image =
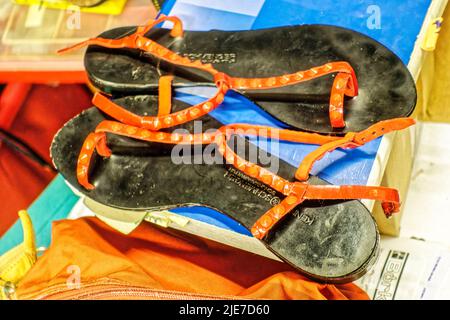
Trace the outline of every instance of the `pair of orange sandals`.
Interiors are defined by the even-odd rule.
[[[279,76],[256,78],[237,78],[219,70],[221,65],[192,60],[150,38],[164,29],[154,27],[167,19],[174,23],[173,29],[167,31],[175,39],[183,39],[182,23],[178,18],[162,16],[148,25],[135,29],[127,35],[111,39],[101,37],[88,40],[71,48],[63,49],[61,53],[88,45],[109,57],[116,55],[124,55],[145,63],[171,66],[177,70],[191,69],[212,76],[217,90],[214,96],[199,104],[189,107],[173,105],[172,92],[173,82],[178,76],[176,72],[162,75],[159,80],[159,97],[133,96],[113,100],[101,93],[96,93],[92,102],[98,109],[92,108],[73,119],[57,134],[52,146],[52,157],[56,166],[69,182],[87,196],[109,206],[135,210],[150,210],[200,204],[213,207],[237,220],[250,229],[253,236],[262,241],[272,252],[304,274],[319,281],[332,282],[347,282],[362,276],[374,262],[378,251],[379,235],[372,217],[357,199],[379,200],[387,218],[399,211],[400,203],[398,191],[390,188],[355,185],[347,186],[330,185],[309,174],[313,165],[327,153],[339,148],[357,148],[389,132],[405,129],[416,122],[408,117],[382,120],[359,132],[345,132],[344,105],[358,95],[358,83],[355,71],[349,63],[340,61],[328,62],[320,66]],[[323,134],[245,124],[218,125],[208,114],[223,102],[228,91],[253,92],[283,88],[310,81],[315,81],[328,75],[333,83],[328,100],[329,124],[336,134]],[[281,163],[280,175],[261,165],[252,162],[233,148],[230,143],[242,131],[264,138],[319,145],[317,149],[306,156],[295,172],[295,179],[289,175],[292,170],[288,164]],[[225,165],[210,167],[206,165],[174,165],[168,156],[174,145],[213,145],[225,160]],[[192,121],[204,119],[216,130],[199,133],[179,133],[172,130],[182,128],[192,130]],[[272,195],[273,202],[262,200],[257,194],[263,191]],[[139,51],[141,56],[137,57],[120,49]],[[242,192],[242,183],[252,186],[249,192]],[[95,152],[104,158],[101,162],[93,157]],[[230,170],[231,166],[242,174]]]

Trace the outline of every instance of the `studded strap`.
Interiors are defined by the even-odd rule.
[[[346,94],[349,87],[352,83],[350,74],[338,73],[334,80],[332,89],[330,97],[329,110],[330,123],[333,128],[345,128],[344,113],[344,97]],[[349,96],[355,97],[355,95],[353,91]]]
[[[352,149],[361,146],[386,134],[391,132],[405,129],[415,124],[415,120],[411,118],[397,118],[395,119],[385,120],[373,125],[367,129],[357,133],[352,132],[348,133],[343,137],[335,137],[336,139],[321,145],[321,146],[307,155],[303,160],[295,174],[296,179],[300,181],[304,181],[308,180],[310,172],[315,162],[321,159],[327,153],[339,148],[345,148]]]
[[[350,64],[344,61],[328,62],[321,66],[314,67],[308,70],[300,71],[290,74],[286,74],[274,77],[258,78],[239,78],[227,76],[227,81],[232,89],[242,89],[265,90],[273,88],[295,85],[304,82],[312,80],[329,74],[336,73],[345,75],[349,75],[349,79],[348,84],[346,83],[339,82],[339,89],[344,89],[343,92],[349,96],[356,96],[358,93],[358,84],[355,73]]]
[[[341,128],[345,127],[344,114],[344,96],[354,97],[358,95],[358,84],[354,70],[347,62],[341,61],[336,62],[330,62],[324,65],[312,68],[305,71],[301,71],[291,74],[286,74],[278,77],[258,78],[239,78],[229,77],[228,81],[230,84],[231,89],[249,89],[256,90],[260,89],[265,90],[267,89],[293,85],[321,77],[333,73],[337,73],[333,83],[330,98],[329,111],[330,119],[330,123],[333,128]]]
[[[286,196],[281,203],[272,208],[257,220],[251,230],[252,234],[259,239],[264,238],[268,233],[282,218],[305,200],[339,200],[362,199],[377,200],[382,202],[382,207],[387,218],[400,210],[400,205],[398,191],[394,189],[383,187],[357,186],[310,185],[306,183],[288,181],[268,170],[250,162],[238,156],[227,144],[230,134],[226,126],[220,129],[225,134],[215,141],[219,144],[219,150],[224,156],[227,162],[246,174],[251,177],[262,182]]]
[[[57,51],[58,54],[64,54],[72,51],[77,50],[89,45],[95,45],[113,49],[128,48],[140,49],[153,55],[160,59],[173,64],[202,70],[211,74],[212,76],[219,72],[213,68],[211,64],[204,64],[199,60],[191,61],[189,58],[181,56],[167,48],[145,37],[145,34],[155,26],[164,21],[170,21],[174,22],[174,27],[171,31],[171,36],[176,37],[181,37],[183,34],[183,30],[181,20],[174,16],[169,16],[161,15],[159,19],[153,21],[147,25],[138,27],[134,33],[118,39],[108,39],[99,37],[89,39],[74,45]]]
[[[219,78],[216,82],[217,90],[214,96],[204,102],[198,104],[177,112],[166,114],[168,107],[159,107],[159,112],[158,116],[139,116],[120,106],[101,93],[97,92],[94,96],[92,101],[95,106],[113,118],[123,123],[156,131],[161,129],[168,128],[192,121],[203,116],[218,107],[223,102],[225,94],[229,89],[225,82]],[[168,93],[164,93],[160,100],[168,104]]]
[[[94,150],[97,150],[98,154],[105,157],[110,157],[111,153],[110,149],[106,146],[106,134],[101,132],[96,133],[90,133],[85,140],[82,146],[77,162],[77,179],[80,184],[88,190],[93,190],[94,186],[88,182],[89,167],[92,157]]]
[[[411,118],[398,118],[382,121],[373,125],[367,129],[357,133],[353,132],[347,133],[344,137],[336,136],[329,136],[311,133],[253,125],[245,124],[233,124],[223,127],[222,130],[230,130],[234,132],[241,130],[247,135],[252,135],[274,139],[300,143],[321,145],[317,149],[305,156],[297,170],[295,176],[298,181],[307,181],[312,168],[315,162],[321,159],[325,154],[338,148],[347,149],[359,147],[385,134],[395,131],[402,130],[415,124],[415,120]]]
[[[383,187],[361,186],[355,185],[351,186],[317,185],[310,185],[306,183],[291,182],[291,192],[277,205],[272,208],[258,219],[253,226],[251,231],[254,236],[259,239],[266,237],[268,233],[277,223],[297,206],[306,200],[347,200],[362,199],[377,200],[382,202],[382,207],[385,213],[386,217],[390,217],[400,209],[400,203],[398,191],[394,189]]]
[[[89,182],[88,178],[90,163],[95,150],[101,156],[106,158],[110,156],[111,152],[106,143],[106,133],[111,133],[136,139],[151,142],[155,142],[169,144],[205,144],[212,143],[219,132],[217,131],[211,133],[191,134],[185,134],[158,132],[143,128],[125,124],[117,121],[103,120],[96,128],[95,132],[89,134],[85,140],[80,151],[77,163],[77,179],[80,185],[89,190],[96,188]]]

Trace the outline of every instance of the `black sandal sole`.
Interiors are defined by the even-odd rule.
[[[153,29],[146,34],[147,37],[184,56],[201,60],[206,63],[212,63],[213,67],[234,77],[255,78],[277,76],[311,68],[335,61],[347,61],[355,70],[360,89],[358,97],[345,100],[344,108],[346,127],[342,129],[332,129],[329,119],[329,102],[332,85],[335,74],[329,75],[296,85],[267,90],[240,90],[242,94],[259,104],[262,109],[289,126],[299,130],[331,134],[361,131],[382,120],[408,116],[413,112],[417,97],[414,80],[405,65],[395,54],[378,42],[360,33],[339,27],[320,25],[304,25],[269,29],[245,31],[186,31],[183,38],[172,39],[167,29]],[[85,56],[85,65],[90,81],[103,92],[122,95],[156,92],[160,75],[174,74],[174,87],[180,87],[198,85],[213,85],[211,75],[199,70],[171,65],[137,49],[109,49],[97,46],[89,46]],[[121,27],[104,32],[98,37],[107,38],[119,38],[135,32],[135,27]]]
[[[96,156],[96,163],[91,166],[90,181],[97,187],[90,192],[78,184],[76,176],[76,162],[84,140],[106,116],[95,108],[91,108],[69,121],[56,135],[51,147],[51,155],[55,166],[68,182],[87,197],[107,206],[134,211],[151,211],[197,205],[210,207],[232,218],[250,230],[257,219],[282,199],[283,195],[226,164],[174,164],[171,160],[172,145],[145,142],[108,134],[108,144],[114,154],[106,160]],[[308,201],[299,206],[276,226],[262,242],[273,253],[308,277],[325,283],[343,283],[352,281],[362,276],[375,261],[378,253],[379,235],[376,224],[371,214],[359,200],[346,201]],[[157,98],[152,95],[120,98],[116,102],[139,114],[156,112]],[[285,177],[294,177],[295,168],[280,159],[278,175]],[[202,120],[203,129],[218,128],[221,123],[206,115]],[[185,104],[174,99],[174,110],[187,108]],[[309,184],[326,184],[326,182],[316,177],[311,177]],[[193,148],[193,154],[203,153],[203,148]],[[185,129],[192,130],[193,123],[184,124]],[[257,147],[245,140],[249,149]]]

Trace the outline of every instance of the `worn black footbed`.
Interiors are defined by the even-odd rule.
[[[98,123],[108,117],[95,108],[90,108],[68,122],[56,135],[51,147],[51,155],[55,166],[68,182],[88,198],[107,206],[134,211],[150,211],[197,205],[210,207],[234,219],[250,230],[255,221],[282,199],[283,195],[226,164],[176,164],[170,159],[173,145],[145,142],[110,134],[106,137],[114,155],[107,159],[96,156],[91,166],[90,181],[97,187],[90,192],[78,184],[76,176],[76,161],[82,145],[88,133],[93,131]],[[379,234],[374,219],[364,205],[358,200],[346,201],[309,201],[300,205],[274,228],[263,242],[269,250],[304,274],[318,281],[330,283],[343,283],[355,280],[364,274],[375,261],[378,253]],[[157,98],[148,95],[119,98],[116,102],[139,114],[157,112]],[[280,159],[277,174],[291,181],[296,169]],[[221,126],[215,119],[205,115],[202,119],[203,130]],[[234,138],[246,143],[246,149],[250,155],[256,146],[241,137]],[[174,99],[174,110],[180,110],[188,106]],[[313,176],[308,183],[315,184],[327,183]],[[190,151],[197,155],[205,149],[197,146]],[[192,122],[184,125],[187,130],[193,130]],[[258,151],[258,157],[265,154]]]
[[[249,98],[271,115],[288,125],[299,130],[324,133],[341,133],[361,131],[382,120],[408,116],[413,112],[417,98],[414,80],[406,67],[395,54],[378,42],[358,32],[334,26],[316,25],[303,25],[260,30],[242,31],[186,31],[182,38],[172,38],[167,29],[153,29],[146,34],[147,37],[184,56],[210,63],[218,70],[235,77],[254,78],[277,76],[311,68],[335,61],[347,61],[355,70],[360,89],[357,98],[346,98],[344,106],[344,116],[347,126],[342,129],[333,129],[330,124],[329,115],[329,99],[335,73],[299,84],[268,90],[240,90],[242,94]],[[175,74],[174,87],[198,85],[213,85],[211,75],[195,69],[171,65],[137,49],[109,49],[97,46],[89,46],[85,56],[85,66],[91,82],[103,92],[115,94],[147,94],[157,90],[160,75]],[[135,32],[135,27],[121,27],[104,32],[98,37],[107,38],[120,38]]]

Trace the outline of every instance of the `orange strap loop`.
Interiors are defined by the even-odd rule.
[[[90,133],[85,140],[82,146],[77,162],[77,178],[79,183],[84,187],[89,190],[93,190],[95,188],[88,180],[89,168],[94,149],[96,149],[98,154],[105,157],[110,157],[111,153],[110,149],[106,146],[106,134],[101,132],[97,133]]]
[[[296,173],[295,177],[300,181],[305,181],[309,178],[309,174],[315,162],[319,160],[327,153],[339,148],[355,148],[363,145],[382,136],[383,135],[395,131],[402,130],[415,124],[415,120],[411,118],[396,118],[398,119],[393,119],[381,121],[365,130],[358,133],[349,133],[342,137],[338,137],[333,141],[323,144],[318,148],[307,155],[303,160]]]
[[[88,190],[93,190],[94,186],[89,182],[88,177],[89,169],[94,150],[96,150],[99,155],[107,158],[112,154],[106,143],[106,133],[111,133],[136,139],[151,142],[156,142],[170,144],[201,144],[212,143],[219,132],[196,134],[179,134],[175,133],[157,132],[143,128],[125,124],[116,121],[104,120],[96,127],[95,132],[88,135],[83,144],[77,162],[77,179],[80,184]]]
[[[159,86],[158,91],[159,89],[158,100],[158,117],[160,117],[168,115],[171,113],[172,91],[172,86],[173,76],[162,76],[159,81]]]
[[[173,23],[173,27],[170,33],[171,37],[182,37],[184,32],[183,27],[182,20],[175,16],[167,16],[163,14],[161,14],[158,19],[154,20],[146,25],[147,26],[142,26],[138,27],[136,33],[143,36],[144,35],[158,24],[163,22],[165,21],[169,21]]]
[[[329,107],[329,114],[331,126],[334,128],[345,128],[344,113],[344,96],[347,92],[349,87],[349,83],[351,83],[351,78],[349,74],[338,73],[333,83],[333,86],[331,91]]]

